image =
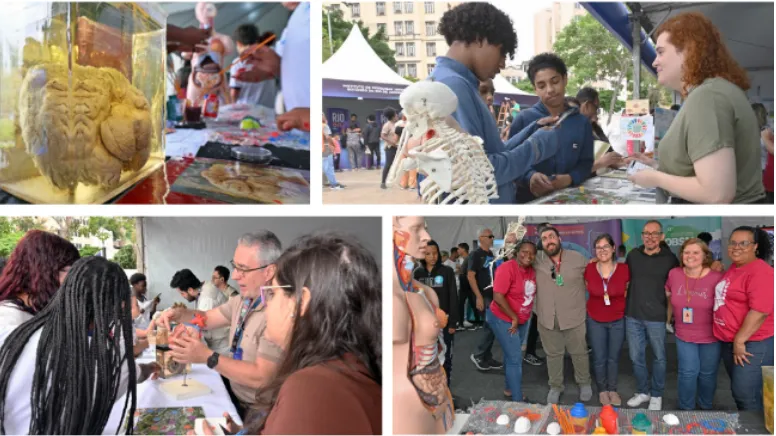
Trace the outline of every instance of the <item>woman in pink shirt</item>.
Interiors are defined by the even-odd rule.
[[[500,265],[496,270],[493,284],[494,298],[486,313],[486,320],[503,350],[505,359],[506,393],[511,390],[511,397],[513,401],[524,401],[522,393],[522,351],[521,347],[528,328],[528,322],[531,318],[536,289],[536,275],[532,265],[536,255],[536,247],[531,241],[521,241],[516,248],[516,256]]]
[[[732,394],[739,410],[763,410],[761,367],[774,365],[774,327],[773,320],[774,298],[774,269],[764,261],[771,253],[770,241],[766,233],[760,229],[744,226],[733,230],[728,243],[728,254],[733,263],[715,289],[715,295],[713,317],[713,334],[721,343],[721,352],[722,360],[731,379]]]
[[[680,266],[670,271],[666,284],[666,295],[670,303],[668,307],[668,319],[670,323],[672,312],[677,320],[675,329],[678,360],[678,408],[682,410],[696,410],[696,394],[698,408],[705,410],[711,409],[717,382],[717,373],[720,357],[720,344],[713,335],[712,326],[712,317],[715,287],[722,279],[722,273],[712,270],[713,256],[707,245],[701,239],[691,238],[682,243],[679,259]]]

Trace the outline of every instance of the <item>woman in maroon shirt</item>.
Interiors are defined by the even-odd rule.
[[[589,297],[587,304],[589,338],[593,353],[593,367],[601,404],[621,405],[621,398],[617,392],[617,380],[619,356],[625,336],[625,298],[630,275],[627,264],[622,263],[618,264],[614,256],[615,245],[612,237],[608,234],[601,234],[594,242],[596,262],[591,262],[586,268],[584,275]]]

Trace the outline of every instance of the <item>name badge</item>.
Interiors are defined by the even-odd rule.
[[[243,349],[240,347],[238,347],[236,351],[233,354],[233,359],[236,360],[242,360]]]
[[[682,318],[684,323],[688,324],[692,324],[693,322],[693,309],[691,308],[684,308],[682,312]]]
[[[611,304],[609,296],[605,292],[604,297],[604,302],[606,306],[610,306]]]

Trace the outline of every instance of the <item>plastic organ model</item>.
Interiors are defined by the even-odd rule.
[[[458,104],[457,98],[450,88],[439,82],[423,81],[414,84],[405,89],[400,96],[400,101],[407,119],[407,124],[400,140],[398,156],[408,156],[396,160],[392,166],[389,174],[388,183],[392,184],[402,173],[416,168],[428,176],[420,184],[422,202],[430,204],[487,204],[489,199],[498,199],[493,167],[483,150],[483,141],[479,138],[457,130],[449,125],[447,119],[456,109]],[[413,147],[407,146],[410,141],[421,143]]]
[[[98,68],[73,64],[70,78],[65,64],[43,63],[30,68],[22,83],[19,102],[20,126],[27,153],[31,156],[40,172],[57,188],[73,190],[80,183],[110,188],[118,185],[122,170],[137,171],[144,166],[150,155],[152,129],[150,105],[146,97],[117,70],[110,68]]]

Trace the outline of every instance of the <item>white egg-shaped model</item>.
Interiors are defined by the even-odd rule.
[[[518,434],[524,434],[529,432],[531,427],[531,421],[526,417],[521,417],[517,419],[514,428],[514,432]]]
[[[672,414],[666,414],[663,418],[664,423],[668,425],[669,426],[675,426],[680,424],[679,418],[676,415]]]
[[[501,414],[497,419],[496,423],[499,425],[504,426],[508,425],[510,420],[507,414]]]
[[[556,422],[552,422],[554,423],[550,423],[547,427],[547,433],[550,435],[558,435],[561,433],[561,429],[560,425]]]

